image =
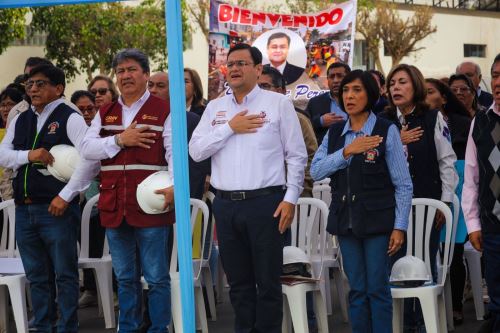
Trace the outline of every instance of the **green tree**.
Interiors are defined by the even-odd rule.
[[[358,12],[357,29],[365,38],[367,45],[368,53],[372,55],[375,61],[377,67],[383,74],[383,70],[379,54],[382,42],[386,50],[390,54],[392,61],[392,67],[400,63],[403,57],[407,56],[422,49],[417,44],[431,34],[436,32],[437,28],[431,24],[433,15],[431,6],[413,6],[414,13],[406,19],[401,18],[394,4],[378,1],[373,8],[367,7],[362,9]]]
[[[166,50],[166,31],[164,11],[164,2],[145,1],[136,7],[128,6],[118,3],[108,3],[62,6],[42,7],[33,9],[33,19],[32,24],[33,30],[44,31],[48,34],[46,45],[46,56],[54,61],[64,70],[69,78],[84,73],[90,81],[95,71],[107,75],[112,75],[111,64],[114,55],[122,48],[134,47],[142,50],[149,55],[151,62],[159,64],[158,70],[165,68]]]
[[[21,39],[25,37],[25,16],[27,12],[27,8],[18,8],[16,9],[0,9],[0,55],[4,52],[11,42],[17,39]]]

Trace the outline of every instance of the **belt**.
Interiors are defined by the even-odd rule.
[[[278,186],[272,186],[259,189],[243,191],[227,191],[217,190],[216,196],[222,199],[229,200],[237,201],[250,199],[271,194],[275,193],[284,192],[284,185]]]

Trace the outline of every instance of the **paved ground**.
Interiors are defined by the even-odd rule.
[[[217,322],[208,321],[209,332],[218,333],[233,333],[233,313],[228,298],[227,290],[224,296],[224,302],[217,305]],[[117,330],[108,330],[104,329],[104,322],[103,318],[98,317],[98,312],[97,307],[86,308],[79,310],[80,329],[79,332],[84,333],[113,333]],[[459,333],[476,333],[482,322],[476,321],[473,302],[469,301],[464,304],[464,313],[465,319],[463,325],[456,327],[454,332]],[[334,315],[329,317],[329,332],[342,333],[347,333],[351,331],[349,324],[343,323],[339,313],[340,309],[334,307]],[[12,325],[11,330],[7,333],[16,332],[14,325]]]
[[[208,321],[209,333],[230,333],[234,332],[232,328],[233,326],[233,315],[227,292],[224,294],[225,302],[217,305],[217,322]],[[104,323],[102,318],[97,317],[97,308],[91,308],[89,309],[84,309],[79,311],[80,321],[80,332],[85,333],[94,333],[98,332],[107,333],[116,332],[113,330],[107,330],[103,329]],[[482,322],[476,321],[473,303],[472,301],[467,301],[464,306],[464,324],[457,327],[454,332],[459,333],[476,333]],[[342,333],[346,333],[351,332],[350,327],[348,324],[342,322],[339,309],[334,309],[334,315],[329,317],[329,332]]]

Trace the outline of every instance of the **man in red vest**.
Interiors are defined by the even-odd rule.
[[[152,323],[151,332],[167,332],[171,319],[170,296],[170,283],[167,248],[168,237],[174,217],[172,212],[154,215],[145,213],[139,206],[136,197],[137,185],[154,172],[169,169],[172,176],[171,125],[169,116],[169,106],[167,102],[149,93],[147,86],[150,70],[147,55],[136,49],[126,49],[119,52],[115,57],[112,64],[117,78],[117,86],[122,94],[117,102],[102,106],[96,115],[83,141],[81,154],[85,159],[101,161],[101,179],[99,206],[101,224],[105,227],[113,262],[113,266],[118,282],[118,296],[120,308],[119,327],[121,332],[137,332],[142,322],[142,288],[140,278],[142,273],[149,286],[149,313]],[[165,205],[170,206],[173,201],[173,186],[156,192],[165,195]]]

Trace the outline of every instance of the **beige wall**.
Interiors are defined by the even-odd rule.
[[[408,57],[404,58],[402,62],[416,65],[426,77],[438,77],[448,76],[454,72],[457,65],[465,60],[473,61],[480,65],[486,85],[490,83],[490,68],[494,58],[500,51],[500,13],[488,13],[476,11],[441,9],[436,9],[433,18],[433,25],[437,25],[437,32],[429,36],[418,45],[426,48]],[[464,58],[464,44],[486,44],[486,58]],[[391,68],[391,58],[383,56],[383,49],[380,50],[382,61],[386,75]],[[407,17],[413,14],[412,10],[401,9],[406,6],[400,6],[401,17]]]

